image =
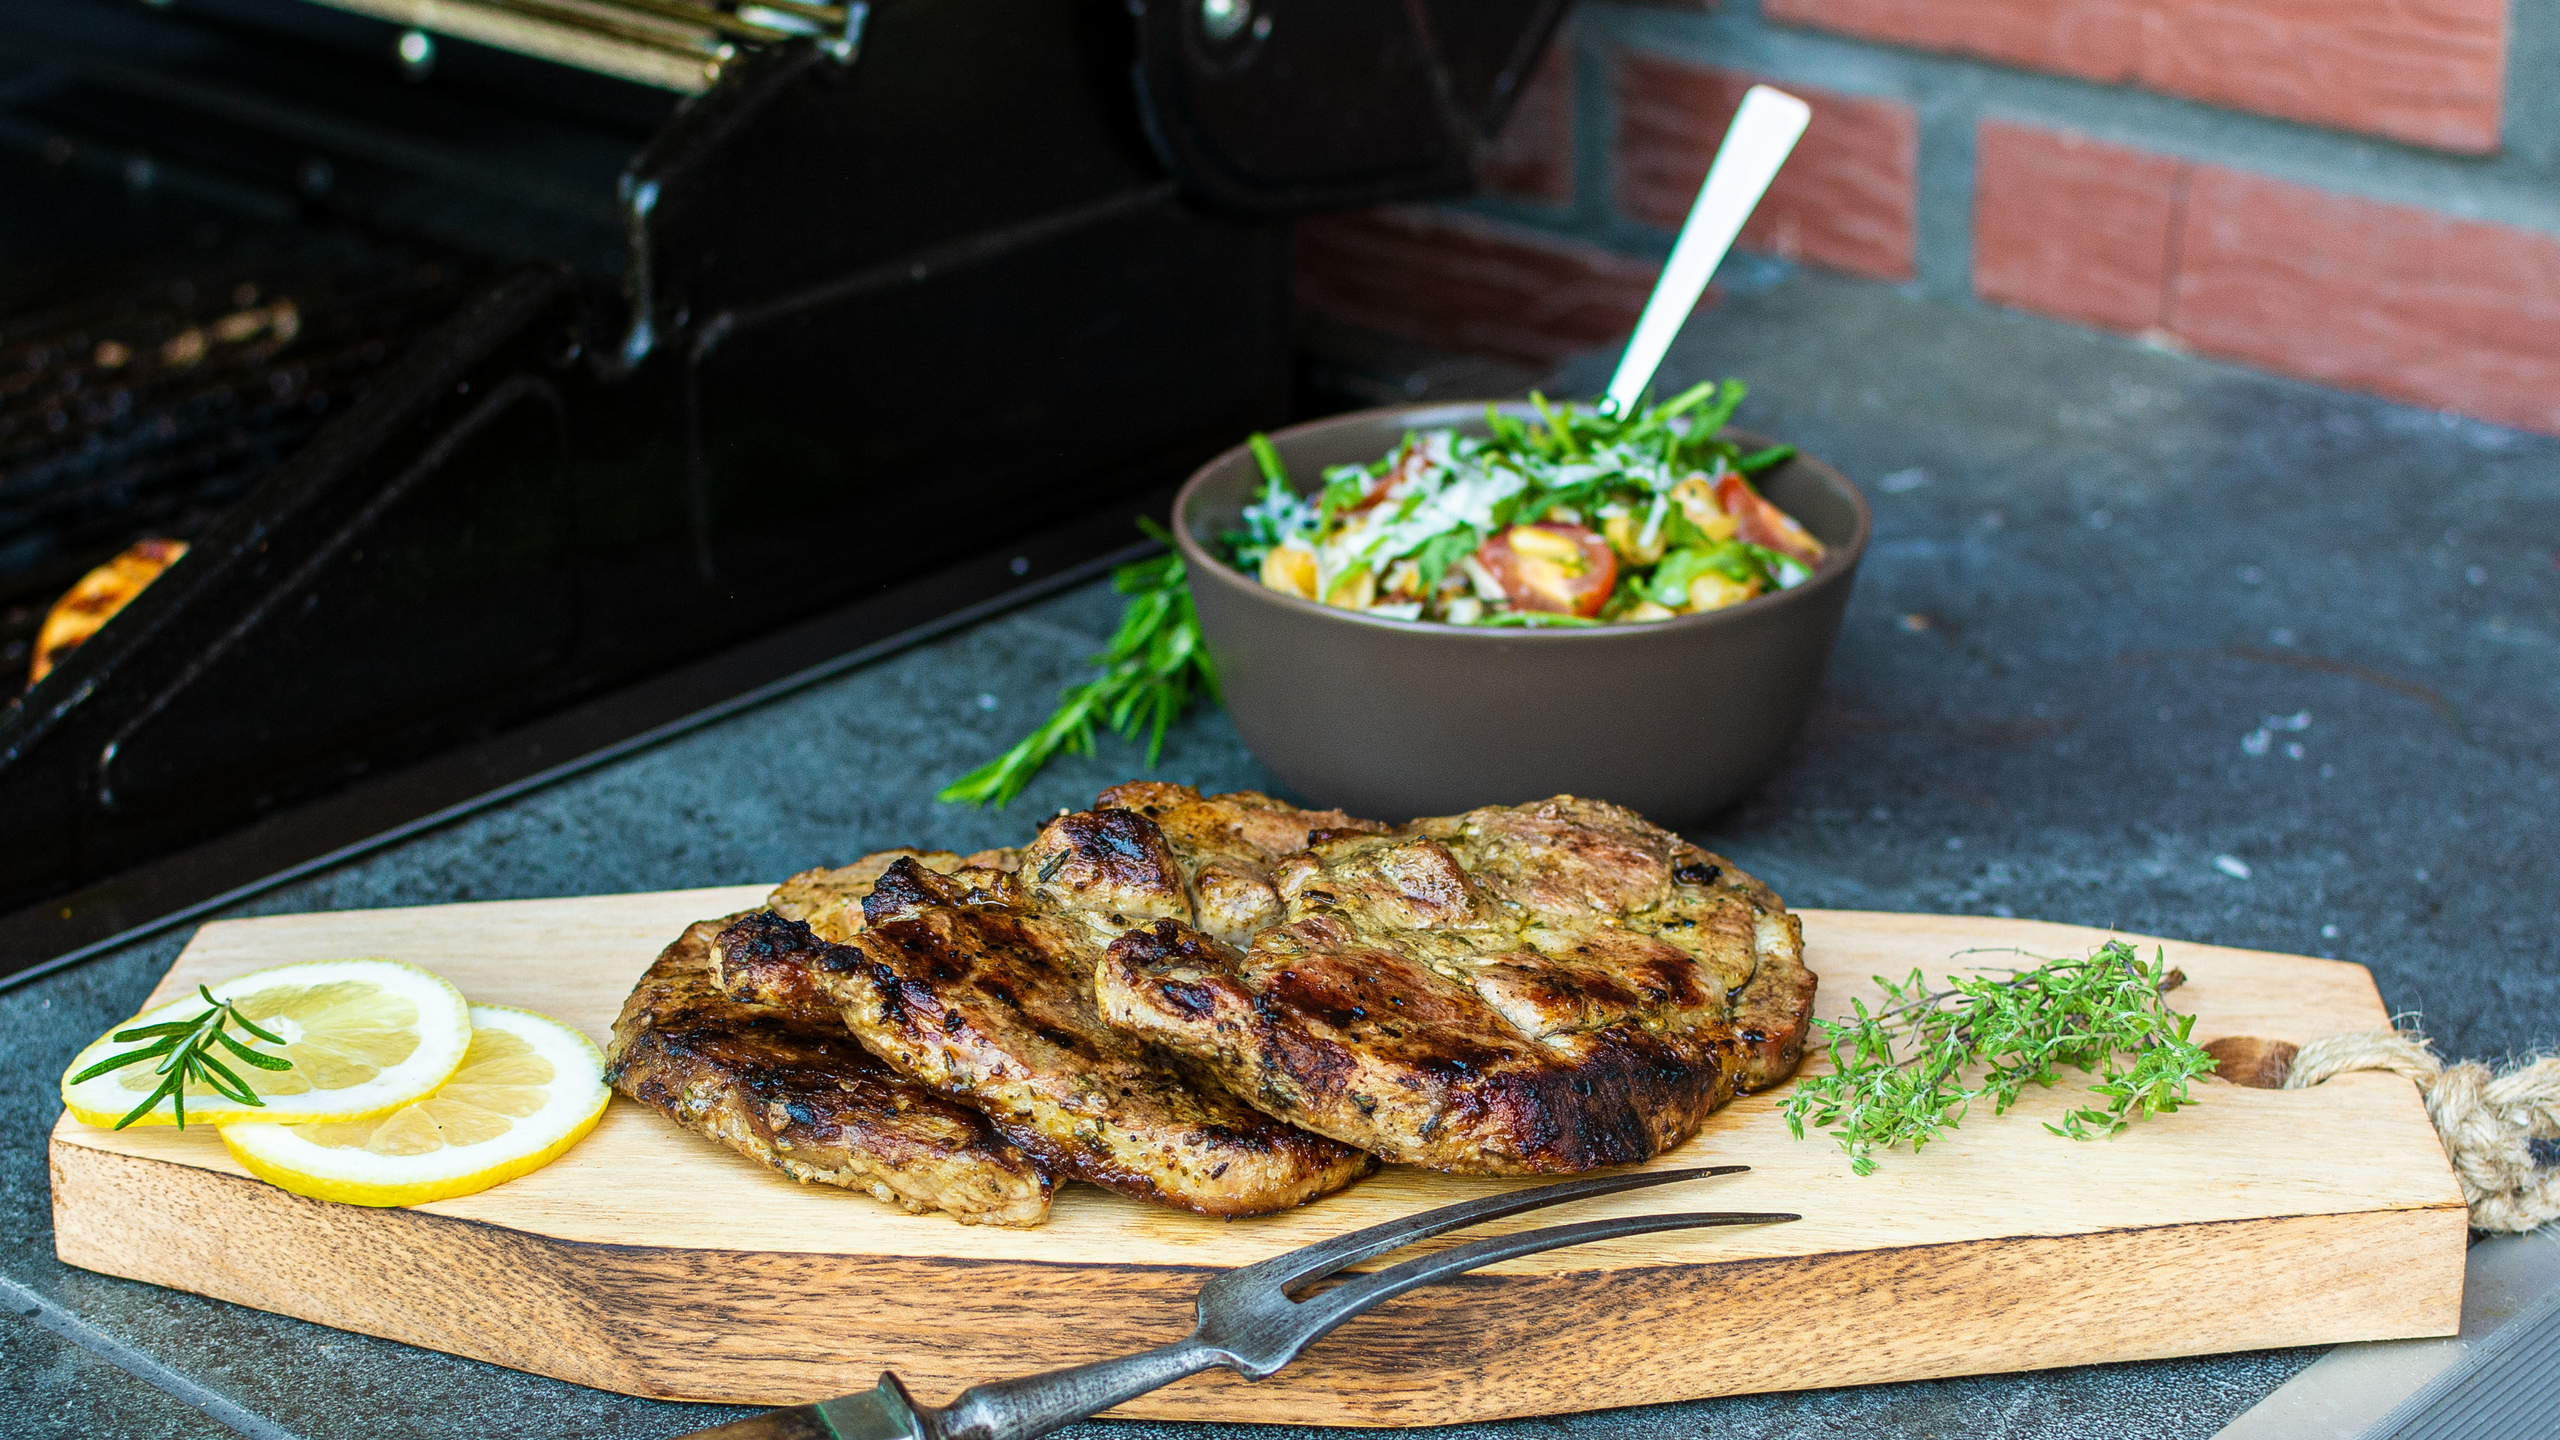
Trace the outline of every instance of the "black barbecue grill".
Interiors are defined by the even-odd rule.
[[[1163,481],[1291,408],[1286,217],[1314,209],[1460,190],[1566,0],[145,0],[12,0],[0,9],[0,134],[34,207],[0,229],[0,609],[12,673],[47,598],[140,535],[188,539],[193,549],[60,668],[0,710],[0,909],[21,907],[825,610],[953,566]]]

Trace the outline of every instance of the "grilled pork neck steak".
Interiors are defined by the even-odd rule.
[[[1095,810],[1124,809],[1153,821],[1187,886],[1193,926],[1232,944],[1242,944],[1258,931],[1284,918],[1276,877],[1286,859],[1306,847],[1312,835],[1384,832],[1390,827],[1335,811],[1302,811],[1254,791],[1204,797],[1189,786],[1141,781],[1114,786],[1097,797]]]
[[[1094,968],[1113,938],[1153,919],[1193,918],[1187,879],[1156,823],[1129,809],[1109,807],[1052,819],[1013,870],[910,851],[796,878],[777,893],[777,907],[736,921],[716,938],[721,985],[732,997],[789,1008],[832,1004],[860,1043],[908,1078],[983,1110],[1009,1139],[1060,1175],[1201,1214],[1243,1216],[1288,1208],[1342,1188],[1374,1168],[1372,1157],[1264,1115],[1204,1071],[1106,1023],[1093,1002]]]
[[[1393,1160],[1465,1173],[1551,1174],[1644,1160],[1681,1142],[1738,1090],[1760,1089],[1790,1075],[1798,1062],[1816,981],[1802,963],[1801,925],[1766,887],[1722,860],[1612,804],[1560,797],[1528,806],[1487,808],[1378,833],[1322,833],[1276,868],[1283,916],[1240,947],[1173,914],[1116,938],[1096,978],[1098,1000],[1109,1021],[1195,1057],[1267,1112]]]
[[[784,918],[808,922],[820,937],[846,944],[863,928],[862,904],[883,872],[901,858],[912,859],[923,868],[946,875],[969,868],[1010,871],[1018,867],[1021,851],[1012,848],[984,850],[965,857],[953,852],[898,848],[870,854],[845,867],[812,869],[793,875],[769,895],[766,907]]]
[[[627,1000],[610,1039],[607,1075],[615,1088],[691,1129],[798,1179],[862,1190],[912,1213],[941,1209],[962,1223],[1028,1226],[1045,1219],[1052,1181],[1029,1157],[1003,1140],[981,1114],[897,1077],[856,1043],[828,1008],[811,1015],[732,1001],[715,985],[712,939],[730,920],[697,922],[663,952]]]

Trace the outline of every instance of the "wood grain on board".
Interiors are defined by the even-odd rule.
[[[1857,1178],[1828,1138],[1791,1139],[1770,1095],[1744,1097],[1656,1167],[1745,1162],[1752,1173],[1519,1217],[1437,1243],[1576,1218],[1667,1209],[1800,1210],[1796,1225],[1640,1236],[1516,1261],[1390,1302],[1252,1389],[1223,1372],[1194,1378],[1113,1412],[1138,1417],[1415,1426],[1739,1393],[2450,1332],[2458,1327],[2467,1215],[2414,1086],[2366,1073],[2300,1092],[2203,1085],[2202,1104],[2103,1142],[2074,1143],[2042,1129],[2078,1097],[2058,1088]],[[863,1389],[888,1368],[935,1402],[975,1381],[1113,1356],[1179,1337],[1201,1278],[1362,1224],[1526,1183],[1389,1168],[1348,1192],[1286,1215],[1229,1223],[1161,1210],[1082,1186],[1062,1187],[1049,1223],[1026,1231],[964,1226],[784,1178],[619,1099],[590,1138],[551,1167],[481,1194],[400,1211],[306,1201],[244,1176],[209,1130],[95,1130],[64,1118],[52,1140],[57,1249],[66,1262],[622,1392],[778,1404]],[[151,1001],[270,964],[354,954],[390,955],[439,970],[477,1001],[526,1006],[573,1022],[601,1043],[632,980],[686,923],[756,903],[761,886],[689,892],[276,917],[204,926]],[[2353,964],[2148,940],[2188,974],[2175,1003],[2198,1015],[2197,1039],[2242,1035],[2297,1042],[2386,1020],[2368,972]],[[2006,946],[2045,956],[2085,954],[2105,933],[2025,920],[1805,912],[1823,1014],[1841,1014],[1874,974],[2008,961],[1959,951]]]

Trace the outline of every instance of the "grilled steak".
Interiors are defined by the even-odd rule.
[[[1275,883],[1279,866],[1291,855],[1305,848],[1311,835],[1384,832],[1388,827],[1335,810],[1307,812],[1250,790],[1205,797],[1189,786],[1141,781],[1114,786],[1097,797],[1096,810],[1126,809],[1154,822],[1186,887],[1192,925],[1229,943],[1242,944],[1256,931],[1281,920],[1284,909]]]
[[[1127,809],[1107,808],[1052,819],[1013,871],[986,864],[941,867],[942,856],[899,853],[796,882],[784,903],[736,921],[716,941],[723,988],[740,999],[787,1007],[832,1003],[856,1038],[903,1075],[983,1110],[1004,1135],[1059,1175],[1201,1214],[1242,1216],[1284,1209],[1342,1188],[1373,1168],[1371,1156],[1265,1116],[1204,1071],[1104,1022],[1093,1001],[1093,969],[1112,940],[1136,923],[1192,915],[1186,878],[1154,821]],[[862,890],[858,925],[844,901]]]
[[[1616,805],[1561,798],[1420,821],[1387,833],[1321,833],[1276,869],[1283,922],[1257,931],[1240,949],[1168,912],[1114,940],[1096,978],[1098,1001],[1110,1021],[1195,1057],[1267,1112],[1394,1160],[1465,1173],[1548,1174],[1644,1160],[1683,1141],[1732,1094],[1783,1080],[1797,1065],[1815,985],[1801,958],[1801,925],[1763,884]]]
[[[862,904],[883,872],[901,858],[913,859],[920,867],[947,875],[967,867],[1011,871],[1019,865],[1019,849],[986,850],[964,857],[954,852],[899,848],[869,854],[844,867],[812,869],[793,875],[769,895],[766,907],[783,918],[807,922],[818,937],[847,944],[863,929]],[[833,1006],[811,992],[805,995],[832,1013]]]
[[[982,1115],[896,1076],[855,1042],[828,1008],[810,1015],[732,1001],[715,984],[711,941],[728,920],[696,923],[662,953],[629,997],[612,1033],[607,1074],[615,1088],[693,1130],[796,1178],[862,1190],[912,1213],[940,1209],[962,1223],[1034,1225],[1047,1214],[1053,1182],[1039,1166],[997,1134]]]

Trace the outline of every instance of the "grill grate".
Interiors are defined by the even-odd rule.
[[[21,683],[33,636],[52,600],[89,568],[147,535],[193,540],[413,339],[450,314],[476,285],[478,278],[450,260],[360,250],[328,255],[329,264],[237,260],[188,275],[94,291],[36,313],[0,321],[0,697]]]
[[[449,35],[683,93],[706,91],[741,47],[811,38],[841,62],[853,58],[869,8],[867,3],[826,4],[803,0],[313,0],[320,4],[434,33]],[[404,45],[403,58],[417,65],[433,52]]]

